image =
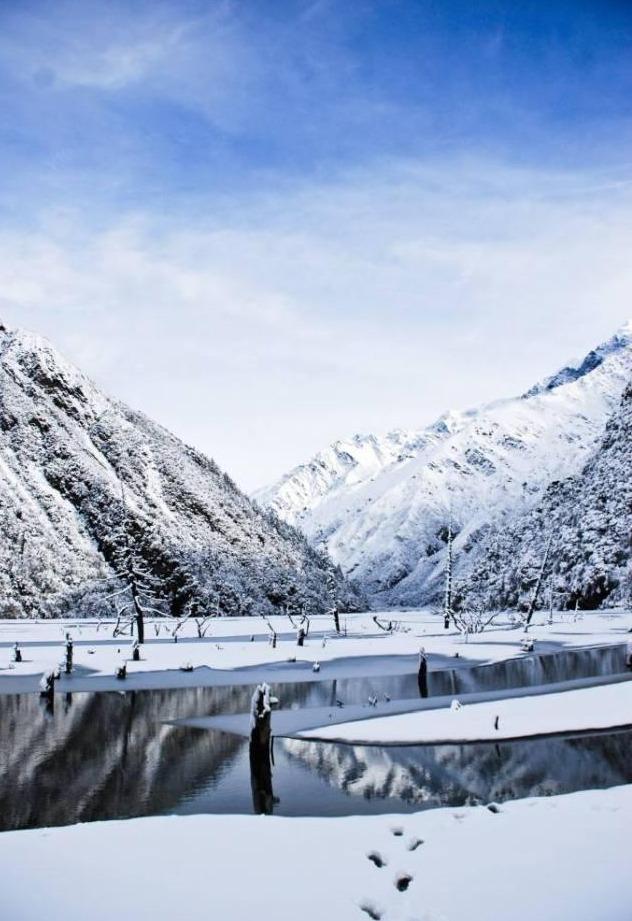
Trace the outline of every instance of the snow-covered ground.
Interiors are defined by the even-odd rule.
[[[525,799],[490,809],[483,806],[432,810],[405,816],[288,819],[275,817],[219,816],[159,817],[0,834],[1,895],[2,915],[11,921],[85,921],[188,919],[287,921],[360,921],[369,917],[400,921],[630,921],[628,830],[632,816],[632,786],[540,799]]]
[[[176,622],[165,619],[148,624],[140,662],[129,661],[126,687],[134,689],[248,683],[264,680],[276,682],[326,679],[343,676],[410,673],[416,671],[418,650],[423,647],[428,655],[430,669],[497,661],[523,656],[523,631],[501,616],[486,632],[465,638],[452,629],[443,631],[441,619],[427,610],[384,614],[381,618],[397,620],[401,628],[390,634],[379,629],[368,614],[344,616],[347,636],[335,636],[331,617],[314,617],[304,646],[299,648],[288,618],[278,616],[269,620],[278,634],[276,649],[269,644],[270,631],[261,618],[225,618],[214,620],[205,638],[197,638],[195,624],[189,621],[179,630],[176,644],[171,634]],[[0,625],[0,694],[37,690],[41,673],[59,664],[64,657],[65,635],[70,632],[74,642],[74,671],[70,677],[62,675],[59,690],[95,690],[120,689],[121,683],[113,676],[121,660],[132,658],[130,637],[113,638],[112,622],[1,620]],[[530,630],[537,652],[627,642],[632,613],[615,611],[607,612],[565,613],[555,613],[553,625],[547,625],[542,614]],[[13,643],[21,645],[23,662],[13,663]],[[319,663],[319,672],[313,672],[313,663]],[[184,671],[181,667],[191,665],[193,670]]]
[[[422,743],[444,744],[471,741],[495,741],[561,733],[597,731],[632,725],[632,679],[626,681],[537,696],[521,696],[463,705],[455,699],[453,706],[416,712],[383,716],[332,725],[325,725],[296,733],[300,738],[372,745],[384,744],[399,745]]]
[[[239,921],[256,916],[264,921],[380,918],[390,921],[630,921],[627,840],[632,812],[632,786],[546,798],[519,800],[496,807],[445,808],[400,816],[297,818],[204,815],[134,819],[0,834],[0,917],[16,921],[130,918],[151,921],[177,917]],[[314,617],[304,646],[299,648],[288,618],[278,617],[270,622],[278,634],[276,649],[270,645],[268,624],[259,618],[213,620],[207,637],[197,638],[195,624],[187,621],[173,638],[174,621],[148,622],[140,663],[128,661],[128,677],[123,685],[114,676],[116,666],[131,655],[130,637],[112,637],[113,623],[80,621],[0,621],[0,693],[36,690],[42,672],[62,661],[67,632],[74,641],[74,671],[60,678],[58,690],[100,690],[314,680],[357,675],[390,675],[416,672],[420,647],[428,654],[430,671],[526,657],[523,631],[507,617],[467,641],[453,630],[444,631],[442,619],[426,610],[381,615],[396,622],[396,630],[384,633],[367,613],[345,617],[346,636],[333,635],[331,618]],[[612,684],[579,688],[580,682],[568,682],[569,690],[551,688],[463,695],[464,707],[453,712],[445,699],[384,703],[363,710],[372,717],[359,721],[361,706],[337,712],[338,724],[302,733],[302,737],[375,743],[503,738],[540,733],[594,729],[632,722],[632,683],[615,676]],[[529,634],[539,652],[628,643],[632,615],[627,611],[572,614],[539,615]],[[288,736],[319,723],[320,711],[302,710]],[[427,708],[423,712],[383,716],[401,705]],[[12,663],[15,642],[20,646],[23,662]],[[581,680],[585,685],[608,679],[605,675]]]

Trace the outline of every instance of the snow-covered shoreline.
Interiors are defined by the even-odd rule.
[[[589,733],[632,726],[632,675],[626,680],[619,680],[598,686],[547,694],[515,695],[498,699],[461,705],[460,701],[455,701],[455,706],[382,716],[334,725],[326,725],[296,732],[296,737],[308,740],[332,741],[355,745],[457,744],[467,742],[504,741],[570,733]]]
[[[42,672],[58,665],[63,658],[66,633],[71,633],[74,645],[74,674],[60,678],[59,690],[94,691],[223,685],[244,683],[325,680],[331,678],[378,674],[407,674],[416,671],[418,651],[423,647],[429,658],[430,669],[463,667],[521,657],[524,634],[506,619],[498,617],[498,625],[467,639],[452,629],[443,631],[441,619],[426,610],[384,615],[398,621],[402,628],[392,633],[382,632],[373,621],[373,614],[346,615],[347,636],[335,636],[330,617],[314,617],[304,646],[297,647],[296,637],[286,616],[269,619],[278,636],[276,649],[269,644],[269,630],[261,618],[222,618],[213,621],[208,634],[200,640],[195,634],[195,624],[187,622],[178,633],[177,644],[170,633],[176,622],[165,619],[149,624],[140,662],[128,661],[125,684],[115,678],[115,667],[124,659],[131,659],[131,637],[112,638],[112,622],[0,620],[0,693],[36,692]],[[632,617],[628,612],[585,612],[577,624],[572,613],[556,613],[553,624],[535,623],[528,635],[534,639],[536,652],[626,643],[630,638],[627,633]],[[13,663],[13,644],[19,642],[24,661]]]
[[[490,809],[484,807],[442,808],[409,815],[335,818],[295,818],[199,815],[183,817],[169,816],[5,833],[0,836],[0,862],[3,868],[2,904],[5,916],[13,921],[51,919],[109,921],[113,918],[159,921],[167,919],[242,921],[246,918],[357,921],[372,916],[403,921],[528,921],[629,921],[629,825],[632,814],[632,786],[546,798],[520,800]]]

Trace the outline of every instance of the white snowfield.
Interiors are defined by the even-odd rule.
[[[384,716],[319,727],[297,732],[297,738],[344,742],[349,744],[402,745],[420,743],[443,744],[478,741],[497,741],[563,733],[579,733],[632,726],[632,679],[622,682],[556,693],[516,697],[463,705],[456,699],[453,707]]]
[[[295,818],[205,815],[149,818],[0,834],[1,895],[2,915],[8,921],[113,921],[162,921],[185,918],[189,921],[248,921],[361,921],[370,918],[403,921],[631,921],[629,825],[632,817],[632,786],[548,798],[528,799],[500,805],[494,813],[484,806],[440,809],[402,816],[326,818]]]
[[[276,649],[269,644],[270,631],[261,617],[214,619],[206,636],[199,640],[194,623],[188,621],[179,632],[176,644],[171,633],[176,623],[168,618],[148,624],[140,662],[131,661],[131,637],[112,638],[113,622],[0,620],[0,693],[37,691],[42,673],[58,665],[64,659],[65,635],[70,632],[74,642],[73,673],[60,679],[58,689],[64,691],[139,689],[255,683],[264,679],[273,684],[286,681],[325,680],[336,677],[406,674],[416,672],[418,652],[422,646],[428,654],[430,670],[522,657],[523,632],[502,617],[482,634],[470,636],[468,641],[453,629],[443,630],[442,619],[428,610],[381,614],[382,620],[393,619],[401,626],[396,633],[381,632],[369,614],[344,615],[348,636],[335,636],[331,618],[314,616],[304,647],[297,647],[296,636],[286,616],[269,619],[278,634]],[[543,613],[530,631],[537,652],[627,642],[632,613],[615,611],[584,613],[577,622],[573,613],[555,613],[553,625],[542,623]],[[128,677],[124,683],[115,679],[115,669],[125,658]],[[20,643],[23,662],[13,663],[13,644]],[[319,671],[313,672],[313,663],[319,663]]]

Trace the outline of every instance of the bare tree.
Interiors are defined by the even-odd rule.
[[[472,634],[482,633],[486,628],[491,625],[500,612],[491,612],[483,606],[476,604],[471,604],[461,611],[452,611],[452,618],[455,625],[459,631],[467,637]]]
[[[444,602],[444,608],[443,612],[444,622],[444,628],[448,630],[451,618],[454,622],[453,601],[453,539],[452,520],[450,519],[448,524],[446,556],[445,581]]]
[[[552,533],[548,538],[538,577],[532,595],[528,610],[525,618],[524,625],[525,633],[528,629],[537,605],[544,576],[548,564],[553,538]]]
[[[327,573],[327,590],[329,598],[330,608],[328,612],[334,618],[334,626],[336,633],[340,633],[340,615],[337,584],[333,565],[330,565]]]

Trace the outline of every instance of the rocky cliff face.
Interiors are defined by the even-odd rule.
[[[517,519],[536,506],[551,483],[578,473],[591,455],[632,374],[632,324],[627,324],[611,339],[572,366],[567,366],[529,390],[526,394],[462,413],[448,413],[427,429],[376,436],[357,436],[347,442],[338,442],[289,474],[277,484],[259,494],[260,501],[303,530],[314,546],[327,548],[335,560],[372,595],[377,605],[416,605],[437,597],[444,567],[447,526],[451,519],[456,533],[455,550],[458,561],[468,554],[475,559],[481,535],[504,528],[508,519]]]
[[[0,327],[0,616],[104,610],[105,580],[111,576],[115,539],[123,521],[143,562],[160,581],[161,605],[167,612],[180,613],[192,598],[207,607],[218,602],[224,613],[255,613],[282,609],[288,602],[304,602],[315,611],[326,607],[326,561],[294,529],[253,504],[213,462],[147,418],[105,395],[41,338]]]

